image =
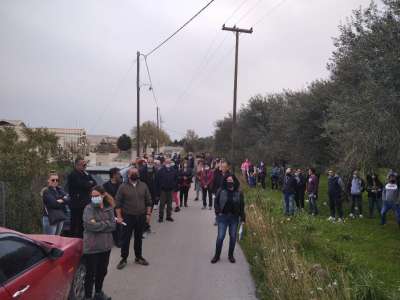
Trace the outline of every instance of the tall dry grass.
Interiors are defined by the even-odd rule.
[[[256,193],[255,197],[247,207],[247,219],[246,230],[247,230],[243,244],[252,267],[253,274],[256,278],[258,285],[258,295],[260,299],[332,299],[352,299],[347,278],[342,272],[335,271],[334,273],[325,268],[320,265],[307,263],[298,250],[300,246],[297,242],[291,240],[283,233],[282,228],[284,219],[277,220],[269,213],[272,208],[268,199],[263,199],[260,193]]]

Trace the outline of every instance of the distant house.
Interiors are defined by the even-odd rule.
[[[180,146],[162,146],[164,147],[160,147],[160,153],[162,153],[168,155],[173,155],[171,154],[176,153],[178,154],[184,151],[184,148]]]
[[[105,145],[103,144],[108,144],[110,149],[110,152],[118,152],[117,143],[118,137],[111,136],[107,135],[87,135],[87,139],[88,145],[90,152],[96,152],[100,146]]]
[[[23,130],[28,127],[20,120],[12,120],[0,119],[0,128],[14,128],[20,140],[24,141],[26,138],[23,133]]]

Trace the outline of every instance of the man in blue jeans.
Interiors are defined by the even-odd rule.
[[[391,172],[388,176],[389,182],[385,186],[382,193],[383,207],[381,213],[381,224],[384,225],[386,224],[386,214],[390,209],[394,210],[400,228],[400,192],[399,187],[397,181],[397,173]]]
[[[284,199],[284,211],[285,215],[290,216],[288,215],[293,215],[295,211],[295,197],[297,186],[297,182],[295,178],[292,173],[292,168],[287,168],[283,183],[283,190],[282,188]]]
[[[217,217],[218,231],[215,254],[211,261],[212,265],[219,261],[222,250],[223,243],[226,233],[226,231],[229,227],[229,234],[230,238],[228,256],[230,262],[235,263],[236,261],[234,257],[234,251],[236,243],[238,226],[240,222],[245,223],[244,197],[243,194],[239,189],[239,182],[235,176],[229,174],[223,181],[221,189],[217,193],[214,204],[215,212]]]

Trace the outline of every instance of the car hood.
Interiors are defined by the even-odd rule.
[[[55,247],[64,250],[72,246],[73,245],[78,245],[82,248],[82,239],[77,238],[61,237],[63,236],[53,235],[31,234],[27,234],[27,236],[34,240],[39,241],[48,247],[52,248]]]

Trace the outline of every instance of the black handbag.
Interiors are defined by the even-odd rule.
[[[49,209],[46,207],[45,207],[48,217],[50,225],[54,225],[67,219],[66,212],[65,214],[64,209]]]

